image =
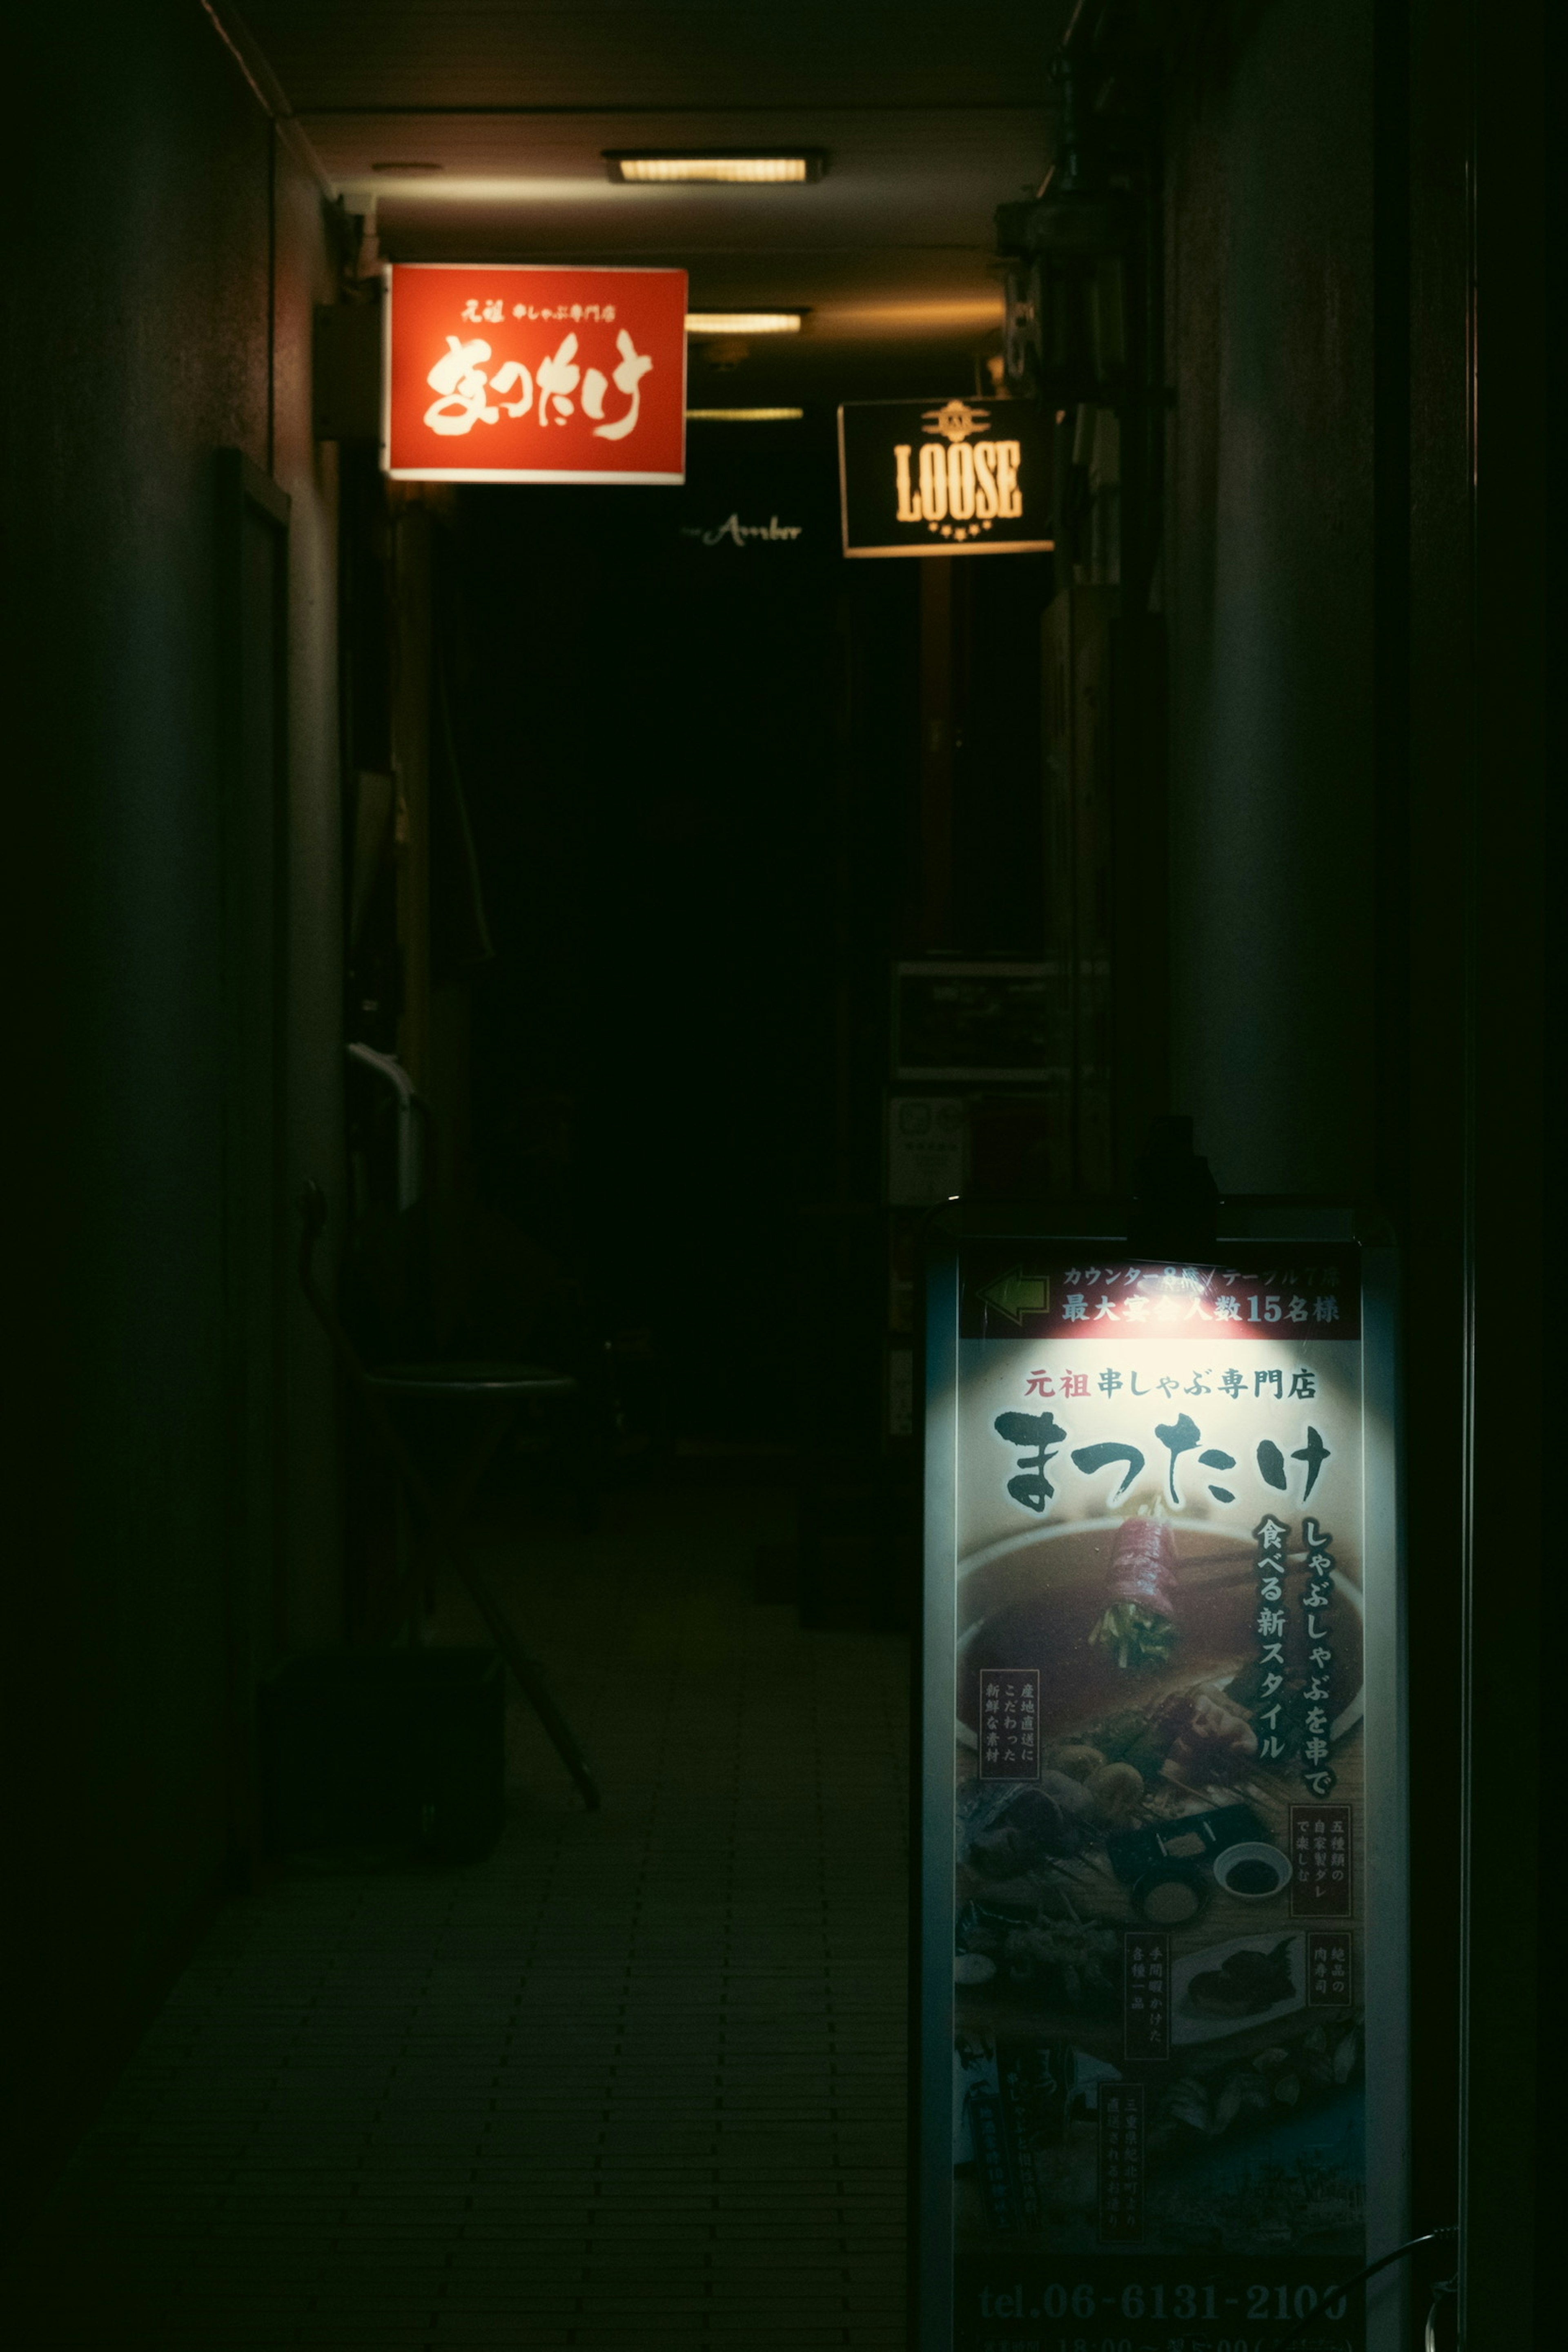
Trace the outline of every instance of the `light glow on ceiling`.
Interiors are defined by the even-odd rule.
[[[628,199],[598,176],[488,174],[413,172],[406,168],[376,175],[349,174],[334,183],[339,192],[357,210],[363,208],[351,200],[374,196],[384,203],[404,201],[429,204],[599,205],[660,203],[658,191],[646,190],[636,199]]]
[[[844,301],[823,307],[818,320],[829,319],[835,329],[849,332],[885,333],[927,330],[934,333],[991,327],[1001,324],[1002,310],[999,295],[980,295],[907,300]]]
[[[731,155],[680,155],[666,153],[624,153],[609,150],[605,155],[612,178],[625,184],[800,184],[820,177],[821,157],[811,153]]]
[[[694,336],[716,336],[795,333],[800,331],[803,317],[797,312],[734,311],[719,313],[689,313],[686,319],[686,332]]]

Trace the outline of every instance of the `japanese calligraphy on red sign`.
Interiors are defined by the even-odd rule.
[[[394,478],[531,483],[679,484],[684,478],[686,275],[677,270],[484,265],[396,264],[386,271],[382,465]]]

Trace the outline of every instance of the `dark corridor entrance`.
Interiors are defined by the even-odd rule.
[[[708,0],[146,0],[140,7],[21,15],[5,399],[12,1087],[24,1196],[9,1253],[14,1963],[5,2155],[26,2344],[479,2342],[892,2345],[902,2320],[903,1672],[920,1556],[921,1265],[931,1214],[1087,1199],[1115,1220],[1150,1118],[1184,1111],[1224,1194],[1373,1205],[1397,1239],[1408,1477],[1412,2230],[1463,2227],[1458,2307],[1469,2352],[1532,2343],[1556,2291],[1534,2268],[1552,2040],[1538,2025],[1551,1548],[1498,1502],[1552,1456],[1542,1330],[1554,1259],[1543,1214],[1546,604],[1555,496],[1543,433],[1543,24],[1533,0],[1493,21],[1456,0],[809,0],[763,9]],[[501,1843],[466,1870],[297,1855],[265,1828],[262,1717],[289,1674],[478,1638],[454,1584],[416,1591],[405,1504],[298,1278],[296,1201],[320,1185],[340,1307],[382,1362],[525,1356],[583,1409],[503,1454],[474,1505],[479,1552],[602,1769],[605,1811],[579,1815],[530,1715],[510,1706]],[[382,475],[378,394],[384,272],[412,265],[685,273],[662,380],[690,409],[682,488],[448,488]],[[846,562],[838,551],[834,413],[841,403],[1026,404],[1050,453],[1051,553]],[[1023,1067],[969,1049],[1025,1002]]]
[[[426,1089],[435,1108],[434,1200],[461,1268],[447,1304],[450,1341],[483,1354],[520,1344],[611,1352],[630,1437],[643,1446],[715,1443],[780,1454],[803,1441],[881,1454],[888,1244],[884,1126],[894,1051],[892,972],[899,959],[1037,960],[1044,917],[1040,618],[1052,589],[1049,556],[991,564],[846,564],[840,557],[832,417],[774,425],[693,425],[681,490],[466,489],[391,500],[418,528],[429,635],[428,956]],[[350,1025],[385,1053],[410,1034],[412,970],[399,949],[390,795],[351,969]],[[355,707],[360,774],[388,759],[387,680],[370,663]],[[373,614],[399,580],[395,562],[349,573]],[[358,530],[381,530],[382,484],[365,470],[355,492]],[[936,733],[943,754],[934,793],[926,738]]]
[[[441,637],[497,961],[472,992],[472,1152],[476,1189],[574,1272],[605,1337],[652,1349],[658,1418],[684,1436],[787,1443],[794,1415],[794,1334],[774,1286],[795,1247],[800,1206],[835,1161],[832,1052],[838,909],[831,845],[838,819],[834,515],[819,450],[787,427],[759,427],[767,450],[732,447],[746,428],[695,428],[688,488],[680,493],[463,493],[437,568]]]

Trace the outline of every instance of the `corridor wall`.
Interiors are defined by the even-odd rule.
[[[1198,1141],[1226,1192],[1364,1189],[1373,1162],[1374,893],[1373,14],[1369,0],[1270,0],[1270,5],[1193,10],[1173,80],[1167,130],[1167,373],[1172,387],[1162,591],[1168,619],[1171,679],[1172,1101],[1195,1116]]]
[[[335,641],[335,455],[311,440],[309,373],[311,303],[334,297],[327,210],[204,10],[183,0],[148,0],[132,10],[29,11],[11,26],[13,236],[4,270],[5,739],[8,759],[7,1079],[16,1199],[6,1235],[7,1725],[11,1766],[7,2187],[25,2193],[92,2105],[247,1843],[242,1813],[248,1691],[234,1633],[257,1600],[235,1590],[230,1447],[225,1423],[225,1090],[223,836],[216,453],[237,449],[290,499],[283,1077],[279,1186],[336,1170],[341,1052]],[[261,1612],[279,1643],[331,1637],[338,1583],[331,1372],[280,1279],[286,1381],[277,1472],[281,1532],[276,1583]]]
[[[1544,1236],[1545,1105],[1561,1092],[1547,1012],[1547,900],[1554,877],[1546,649],[1561,527],[1546,427],[1549,246],[1546,13],[1531,0],[1498,24],[1456,0],[1373,9],[1366,0],[1240,0],[1184,16],[1166,126],[1169,487],[1162,585],[1172,655],[1173,1088],[1224,1189],[1353,1193],[1388,1217],[1402,1252],[1402,1440],[1406,1504],[1412,2229],[1461,2222],[1458,2333],[1476,2351],[1536,2341],[1557,2291],[1535,2215],[1554,2154],[1556,2040],[1541,2027],[1547,1750],[1555,1702],[1542,1547],[1523,1541],[1502,1499],[1552,1446],[1542,1419],[1554,1391],[1543,1349],[1552,1251]]]

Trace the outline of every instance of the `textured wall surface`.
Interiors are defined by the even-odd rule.
[[[331,295],[321,211],[202,11],[169,0],[127,11],[36,12],[14,31],[16,87],[26,90],[16,176],[21,216],[4,278],[5,740],[9,773],[8,1083],[25,1200],[11,1232],[7,1346],[23,1373],[5,1412],[11,1577],[14,1924],[17,2159],[24,2175],[101,2081],[145,1995],[226,1865],[235,1727],[223,1389],[225,1199],[216,452],[235,446],[292,494],[289,1168],[336,1166],[338,846],[331,459],[312,448],[307,404],[310,303]],[[285,1612],[318,1633],[330,1619],[334,1504],[320,1347],[293,1332]]]
[[[1367,0],[1271,0],[1271,5],[1214,10],[1181,67],[1169,150],[1167,377],[1173,389],[1164,569],[1173,689],[1173,1101],[1196,1117],[1198,1140],[1226,1191],[1343,1190],[1367,1181],[1372,1154],[1373,937],[1372,11]]]
[[[306,1177],[321,1182],[337,1205],[343,1085],[342,827],[338,727],[337,448],[311,437],[310,362],[313,308],[334,299],[334,272],[325,245],[321,192],[280,149],[278,153],[273,476],[292,499],[289,660],[291,683],[288,842],[288,1138],[285,1175],[289,1202]],[[310,1645],[335,1638],[341,1630],[341,1540],[337,1502],[336,1374],[320,1331],[291,1279],[288,1286],[285,1378],[287,1455],[290,1472],[284,1501],[285,1623],[290,1641]]]

